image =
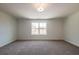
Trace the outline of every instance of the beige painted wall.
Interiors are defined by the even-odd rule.
[[[63,22],[64,24],[63,19],[56,19],[42,20],[34,20],[30,19],[32,20],[24,19],[19,19],[18,22],[19,25],[17,26],[19,27],[18,30],[18,38],[16,39],[23,40],[45,40],[43,39],[48,40],[63,40],[63,27],[64,29],[63,24],[64,26]],[[31,35],[31,23],[33,22],[47,22],[47,35],[42,35],[44,36],[40,35]]]
[[[76,13],[68,17],[64,22],[64,33],[65,41],[66,41],[77,46],[79,46],[79,12]]]
[[[4,46],[5,45],[14,41],[15,39],[16,41],[16,20],[12,17],[9,15],[5,13],[0,11],[0,47]]]

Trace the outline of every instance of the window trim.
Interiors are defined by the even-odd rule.
[[[47,35],[47,22],[32,22],[31,25],[31,35]],[[33,34],[32,30],[34,29],[38,29],[38,34]],[[38,23],[38,28],[33,28],[32,25],[33,27],[33,23]],[[45,23],[46,27],[45,28],[41,28],[40,25],[41,23]],[[42,34],[40,34],[40,30],[42,29],[46,29],[45,30],[46,33]]]

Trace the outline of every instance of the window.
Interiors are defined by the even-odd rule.
[[[31,31],[32,35],[46,35],[47,33],[47,23],[32,23],[32,33]]]

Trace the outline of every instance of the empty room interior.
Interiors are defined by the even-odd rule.
[[[79,55],[79,3],[0,3],[0,55]]]

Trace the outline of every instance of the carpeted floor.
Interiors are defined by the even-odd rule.
[[[68,43],[64,41],[16,41],[12,43],[5,46],[1,48],[0,49],[0,55],[79,55],[79,47],[77,47]]]

